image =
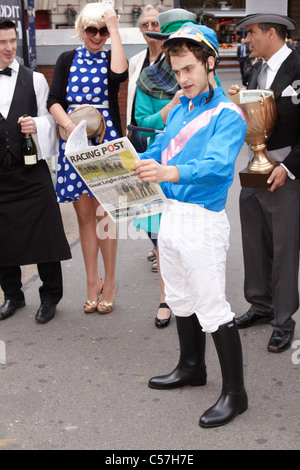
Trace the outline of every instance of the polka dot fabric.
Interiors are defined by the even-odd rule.
[[[79,47],[76,52],[70,71],[66,100],[69,105],[68,114],[78,106],[89,104],[96,107],[101,105],[98,110],[104,116],[106,124],[106,130],[103,141],[104,143],[119,137],[118,133],[113,124],[109,111],[107,80],[108,69],[107,68],[107,51],[103,51],[93,54],[83,47]],[[72,166],[65,157],[64,152],[66,143],[60,137],[59,142],[59,152],[57,170],[57,182],[56,189],[58,202],[71,202],[80,198],[81,194],[87,193],[91,196],[93,196],[86,185],[78,175]],[[94,139],[89,141],[89,145],[98,145]]]

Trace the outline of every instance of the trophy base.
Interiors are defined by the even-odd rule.
[[[254,188],[267,189],[271,187],[271,184],[268,184],[267,181],[272,172],[273,171],[271,171],[267,173],[254,173],[249,171],[247,167],[245,169],[239,172],[241,186],[245,188]]]

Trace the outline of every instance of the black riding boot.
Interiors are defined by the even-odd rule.
[[[244,386],[242,351],[239,333],[234,320],[226,324],[221,325],[217,331],[212,334],[216,348],[220,363],[223,382],[222,392],[220,397],[216,404],[206,411],[202,416],[199,423],[201,427],[215,427],[225,425],[235,418],[239,414],[243,413],[247,409],[248,405],[247,395]]]
[[[205,348],[206,338],[195,313],[191,316],[187,317],[176,317],[176,321],[180,347],[180,357],[178,365],[171,374],[151,378],[148,385],[152,388],[159,389],[169,389],[181,387],[186,385],[197,386],[206,385]]]

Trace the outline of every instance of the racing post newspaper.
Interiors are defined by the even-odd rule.
[[[73,131],[66,143],[65,156],[103,208],[114,221],[130,220],[139,217],[145,217],[162,212],[166,199],[159,184],[146,182],[142,182],[132,171],[132,167],[139,158],[134,148],[126,136],[112,141],[94,146],[89,146],[86,131],[86,121],[82,120]]]

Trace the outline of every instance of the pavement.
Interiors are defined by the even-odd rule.
[[[220,369],[211,336],[207,335],[207,354],[208,384],[204,387],[186,387],[177,390],[161,391],[150,389],[147,384],[150,377],[170,372],[176,365],[179,354],[178,341],[174,316],[166,329],[158,330],[153,323],[159,302],[159,290],[158,275],[151,272],[146,256],[151,246],[148,240],[136,232],[136,238],[125,237],[123,231],[118,248],[117,279],[118,287],[115,310],[110,315],[84,315],[82,308],[85,297],[85,274],[74,211],[71,204],[62,204],[61,209],[66,232],[72,251],[72,259],[63,263],[64,285],[64,297],[58,306],[55,318],[46,325],[37,324],[34,318],[39,305],[38,289],[40,282],[34,266],[24,267],[23,278],[26,306],[0,325],[0,354],[5,347],[6,363],[0,366],[0,450],[102,450],[104,455],[122,455],[131,456],[143,450],[158,454],[177,453],[195,455],[202,450],[299,450],[300,434],[300,333],[299,310],[294,316],[297,323],[295,340],[292,348],[278,355],[266,352],[271,332],[270,325],[259,325],[240,332],[243,347],[245,379],[249,402],[249,409],[226,426],[213,429],[203,429],[198,426],[199,416],[218,399],[221,389]],[[237,159],[235,180],[229,192],[227,210],[231,228],[231,244],[228,255],[227,270],[227,298],[238,317],[249,308],[243,296],[243,267],[238,205],[240,186],[238,172],[247,165],[247,154],[245,145]],[[240,83],[238,73],[221,71],[219,76],[226,91],[232,83]],[[98,260],[102,271],[102,260]]]

